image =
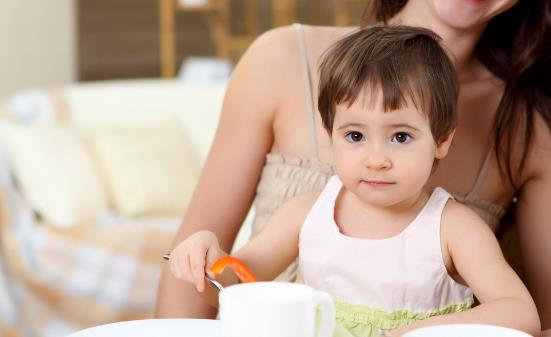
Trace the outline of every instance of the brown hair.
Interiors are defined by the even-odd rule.
[[[320,76],[318,106],[325,129],[331,134],[335,116],[335,107],[340,104],[353,104],[363,90],[369,90],[373,93],[381,89],[383,110],[388,111],[399,109],[411,103],[420,110],[427,114],[434,140],[438,142],[448,133],[455,128],[457,117],[457,102],[458,86],[453,65],[438,42],[439,37],[429,29],[402,26],[377,26],[362,29],[338,41],[324,56],[320,68]]]
[[[493,124],[493,134],[496,154],[501,174],[507,177],[513,188],[517,188],[533,138],[535,116],[538,112],[546,123],[549,130],[551,130],[551,38],[550,34],[551,20],[551,1],[545,0],[518,1],[513,7],[492,19],[487,26],[475,49],[475,56],[497,77],[505,82],[504,92],[496,113]],[[363,13],[362,27],[379,22],[385,23],[406,4],[408,0],[370,0]],[[514,164],[517,157],[512,155],[519,139],[522,147],[518,163]],[[513,166],[518,170],[513,174]]]

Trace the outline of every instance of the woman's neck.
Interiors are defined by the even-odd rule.
[[[456,69],[458,75],[459,81],[469,81],[474,79],[479,76],[479,63],[474,55],[474,50],[486,26],[479,26],[467,29],[459,29],[450,26],[440,20],[434,10],[426,2],[418,1],[409,1],[400,12],[395,15],[390,21],[391,24],[399,24],[426,28],[432,30],[442,38],[442,45],[448,54]]]

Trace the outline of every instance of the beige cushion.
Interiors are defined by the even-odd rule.
[[[24,126],[2,121],[0,128],[0,140],[6,148],[13,173],[20,188],[30,205],[47,222],[56,227],[68,228],[77,225],[95,222],[98,218],[107,208],[107,199],[99,176],[95,169],[88,150],[78,137],[68,128],[52,124],[37,124],[30,126]]]
[[[111,198],[117,211],[128,216],[157,215],[182,216],[187,206],[198,177],[198,172],[192,151],[181,126],[175,121],[145,127],[125,128],[115,128],[98,130],[90,136],[93,150],[96,154],[98,163],[110,192]]]

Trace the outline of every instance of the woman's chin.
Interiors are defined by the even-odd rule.
[[[464,30],[473,28],[486,23],[486,20],[483,20],[483,13],[477,10],[475,6],[468,5],[462,6],[454,6],[444,3],[435,3],[436,8],[435,9],[441,21],[448,26],[452,27],[456,29],[460,29]]]
[[[433,3],[434,9],[442,22],[451,27],[463,30],[474,29],[485,26],[491,19],[514,5],[518,0],[435,0]]]

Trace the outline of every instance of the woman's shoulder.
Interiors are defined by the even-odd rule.
[[[533,179],[537,179],[546,176],[546,180],[551,178],[551,132],[548,120],[547,120],[538,112],[536,112],[532,121],[533,125],[532,127],[533,131],[531,142],[527,156],[526,168],[523,181],[527,181]]]
[[[246,96],[249,101],[254,100],[267,110],[277,111],[282,101],[288,97],[290,92],[302,85],[301,62],[301,54],[299,43],[302,43],[297,29],[290,25],[269,30],[257,37],[241,58],[234,71],[228,87],[229,97],[235,97],[239,100]],[[311,69],[315,69],[318,58],[330,44],[351,29],[332,27],[302,26],[304,34],[308,58]],[[253,108],[248,111],[258,111]],[[230,94],[238,92],[234,95]]]
[[[299,28],[304,34],[304,39],[308,52],[312,56],[317,57],[332,44],[342,37],[356,29],[355,27],[312,26],[299,24],[297,30],[297,24],[275,28],[267,31],[261,34],[253,43],[248,51],[258,52],[266,56],[268,52],[274,57],[282,59],[294,57],[295,59],[299,52]]]
[[[313,59],[319,59],[322,54],[333,45],[333,44],[347,35],[358,29],[358,27],[346,27],[324,26],[317,26],[303,25],[304,34],[307,48],[309,53]]]
[[[297,40],[297,29],[301,30],[305,33],[305,37],[309,37],[313,40],[325,40],[334,41],[357,29],[355,26],[346,27],[328,26],[319,26],[296,23],[295,24],[274,28],[271,29],[261,34],[256,40],[267,40],[270,42],[288,42],[290,39]]]
[[[272,90],[280,87],[280,83],[288,83],[289,77],[293,77],[299,71],[299,55],[298,34],[292,26],[285,26],[272,29],[263,33],[257,37],[242,56],[235,69],[233,77],[243,77],[247,80],[262,80],[262,85],[272,87]],[[270,81],[265,81],[266,78],[270,78]]]

